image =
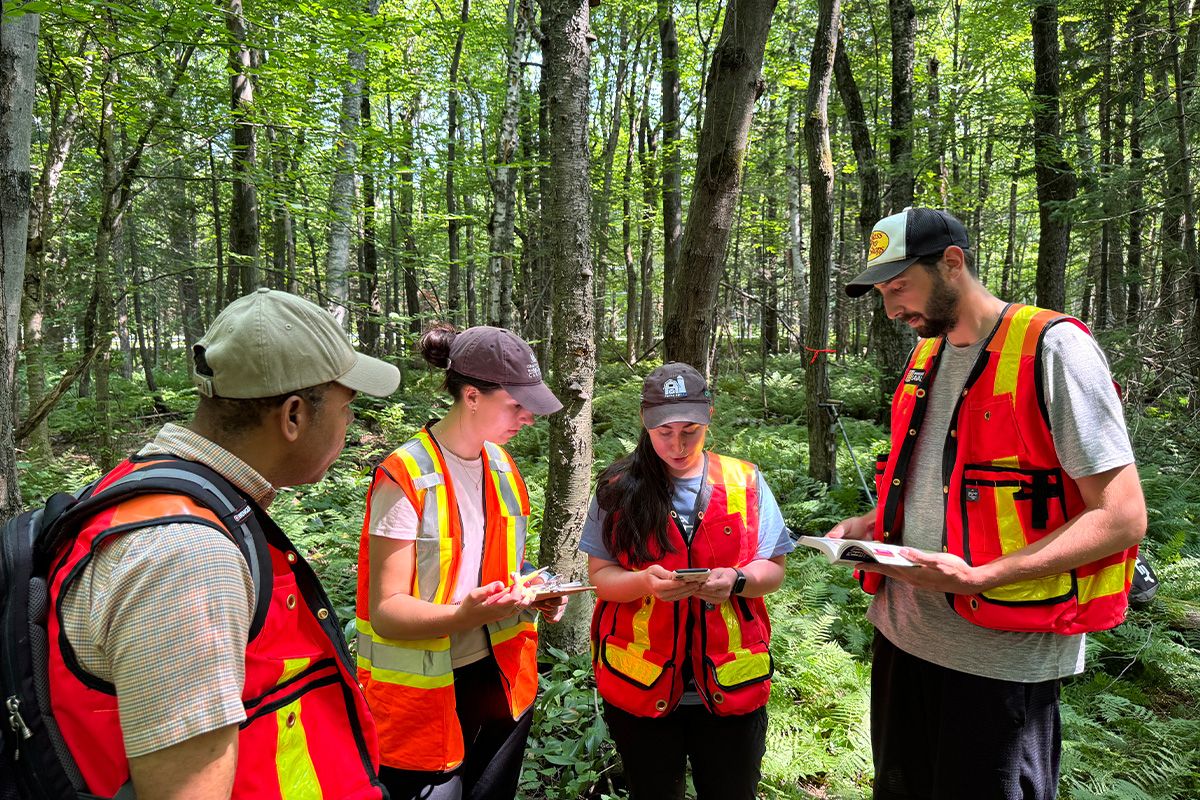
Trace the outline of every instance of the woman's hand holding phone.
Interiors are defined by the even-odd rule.
[[[645,577],[648,594],[655,596],[658,600],[666,602],[674,602],[694,595],[701,586],[702,582],[679,580],[676,573],[657,564],[652,564],[640,573]]]

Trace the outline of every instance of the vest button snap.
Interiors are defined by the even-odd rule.
[[[957,433],[956,429],[952,429],[950,432],[950,436],[953,438],[957,438]]]
[[[326,608],[322,608],[318,610],[317,615],[319,619],[324,620],[329,617],[329,612]]]
[[[990,420],[990,411],[985,411],[983,415],[984,420]]]
[[[963,397],[966,397],[968,395],[968,391],[967,389],[963,389],[962,394]]]
[[[718,704],[722,704],[725,700],[724,695],[720,692],[714,692],[712,696],[713,701]]]
[[[910,429],[909,431],[909,435],[912,436],[916,435],[917,431],[914,429]]]
[[[731,535],[732,531],[731,527],[727,526],[724,529],[724,534],[727,535]]]
[[[286,720],[286,724],[288,728],[294,727],[296,723],[297,719],[295,712],[290,712]]]
[[[660,712],[666,711],[668,705],[666,700],[659,699],[661,700],[656,701],[655,706],[656,710]]]
[[[297,601],[295,594],[288,596],[286,600],[286,607],[290,610],[295,608]]]
[[[948,494],[949,492],[949,488],[948,486],[944,486],[943,489],[944,494]]]
[[[921,389],[917,389],[915,393],[917,398],[923,398],[926,394],[925,390]]]
[[[288,562],[293,564],[297,562],[297,556],[295,552],[289,552],[285,555]]]
[[[979,604],[978,600],[975,598],[971,598],[970,603],[972,610],[978,610]]]
[[[892,482],[893,486],[899,486],[901,482],[899,478],[894,478]]]

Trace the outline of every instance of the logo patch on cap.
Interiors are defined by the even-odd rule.
[[[530,379],[539,380],[543,379],[540,367],[536,361],[532,361],[527,364],[527,374]]]
[[[886,250],[890,242],[888,235],[884,231],[876,230],[871,233],[869,244],[869,251],[867,261],[869,262],[881,256]]]
[[[670,399],[675,399],[686,398],[688,395],[684,382],[683,376],[682,375],[666,380],[663,384],[663,393],[665,398]]]

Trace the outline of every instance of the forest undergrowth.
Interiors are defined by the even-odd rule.
[[[1200,429],[1182,401],[1169,392],[1129,410],[1129,424],[1149,509],[1149,532],[1144,546],[1162,579],[1160,592],[1150,607],[1133,610],[1120,628],[1089,637],[1086,673],[1064,682],[1061,798],[1067,800],[1194,800],[1200,793]],[[790,558],[784,587],[768,599],[773,628],[774,679],[762,798],[861,798],[870,796],[869,653],[872,630],[865,617],[868,601],[847,571],[799,551]],[[745,358],[746,370],[727,364],[716,378],[716,407],[709,445],[720,452],[753,461],[762,468],[794,533],[815,533],[867,507],[853,459],[839,432],[839,484],[830,488],[808,478],[802,360],[796,355],[772,356],[761,371],[757,355]],[[360,399],[345,453],[321,484],[282,491],[271,511],[312,561],[344,619],[352,623],[357,553],[365,491],[371,466],[446,406],[435,373],[413,368],[393,400]],[[625,798],[618,759],[605,734],[586,654],[543,653],[544,680],[521,784],[521,797],[530,800]],[[94,478],[99,469],[89,455],[95,434],[88,400],[70,397],[57,408],[50,420],[57,453],[53,459],[29,458],[21,464],[26,504]],[[596,470],[628,452],[637,440],[640,379],[656,362],[629,368],[616,359],[600,369],[594,405]],[[874,456],[888,447],[883,429],[874,422],[876,373],[864,362],[846,358],[830,364],[833,397],[842,401],[845,429],[859,466],[869,476]],[[525,475],[534,507],[529,552],[536,554],[546,478],[547,429],[544,423],[523,431],[509,446]],[[114,377],[122,442],[130,452],[161,423],[143,384]],[[164,363],[158,376],[164,401],[182,422],[195,402],[182,363]]]

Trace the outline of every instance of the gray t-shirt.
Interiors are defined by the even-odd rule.
[[[994,631],[970,623],[951,609],[943,593],[916,589],[900,580],[887,580],[872,602],[867,618],[896,646],[918,658],[952,669],[989,678],[1034,683],[1083,672],[1085,650],[1084,636]],[[1076,480],[1134,462],[1121,407],[1105,357],[1094,340],[1074,324],[1063,322],[1051,328],[1044,337],[1043,356],[1045,391],[1056,452],[1065,472]],[[983,340],[965,348],[945,344],[910,467],[904,502],[903,544],[916,548],[940,551],[944,524],[941,464],[943,447],[956,400],[983,345]]]

